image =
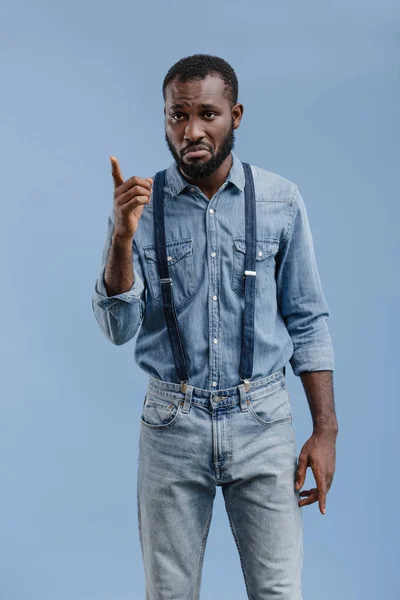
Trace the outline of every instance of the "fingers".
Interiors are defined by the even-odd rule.
[[[149,177],[147,178],[143,178],[136,176],[132,177],[125,182],[124,181],[118,161],[116,157],[110,156],[112,175],[114,182],[114,188],[124,185],[119,191],[120,193],[124,193],[135,185],[140,185],[144,187],[151,192],[152,187],[153,183],[153,179]]]
[[[317,464],[312,464],[312,468],[318,492],[319,507],[321,514],[326,514],[326,498],[327,492],[326,477],[321,465]]]
[[[124,193],[129,192],[133,189],[140,186],[144,190],[145,194],[150,195],[152,190],[152,178],[142,178],[138,176],[134,176],[129,179],[125,181],[123,185],[118,189],[119,195]]]
[[[298,504],[300,507],[314,503],[318,501],[319,503],[319,509],[322,514],[326,514],[326,498],[328,490],[324,475],[320,471],[314,467],[313,469],[313,473],[316,481],[317,487],[310,490],[304,490],[300,492],[300,496],[306,496],[307,498],[300,500]],[[298,478],[297,482],[300,481],[302,486],[304,483],[304,479],[300,480]],[[300,459],[299,462],[300,465]]]
[[[140,198],[146,198],[147,203],[149,201],[151,192],[148,188],[141,185],[134,185],[134,187],[129,188],[125,193],[121,194],[117,197],[116,202],[122,206],[128,203],[131,199]]]
[[[300,492],[300,496],[304,496],[308,497],[303,499],[299,501],[298,505],[301,507],[314,503],[319,500],[318,499],[318,492],[317,488],[313,488],[310,490],[304,490]]]
[[[149,203],[149,199],[148,196],[136,196],[124,204],[121,208],[121,213],[124,214],[129,214],[130,211],[138,206],[142,205],[147,204]]]
[[[295,487],[296,490],[300,489],[304,484],[307,469],[309,461],[308,455],[306,453],[302,452],[299,457],[296,476]]]
[[[111,165],[112,171],[112,175],[114,182],[114,184],[115,188],[119,186],[124,182],[120,168],[118,161],[114,156],[110,156]]]
[[[318,480],[317,483],[318,489],[319,507],[320,511],[322,514],[326,514],[326,501],[327,489],[324,478],[322,477],[319,482]]]

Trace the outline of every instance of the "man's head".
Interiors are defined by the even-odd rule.
[[[165,77],[163,85],[166,142],[183,175],[196,179],[205,179],[215,172],[229,155],[234,145],[234,129],[238,129],[243,113],[243,106],[237,103],[238,91],[238,82],[235,72],[227,62],[219,57],[202,54],[197,54],[182,59],[172,66]],[[206,150],[203,156],[190,156],[185,153],[199,145]]]

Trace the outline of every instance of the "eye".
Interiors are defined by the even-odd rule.
[[[180,119],[175,117],[179,117],[184,116],[183,113],[181,113],[177,112],[172,115],[172,119],[176,121],[180,121]],[[216,113],[212,111],[207,111],[202,114],[211,116],[211,119],[209,119],[207,116],[207,120],[210,120],[216,115]]]

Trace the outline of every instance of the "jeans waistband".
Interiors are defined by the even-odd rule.
[[[244,384],[242,383],[235,386],[228,388],[216,390],[208,390],[189,385],[193,390],[191,396],[197,400],[195,402],[206,405],[212,400],[225,400],[224,404],[236,403],[240,401],[240,392],[239,387]],[[285,376],[282,368],[262,379],[251,381],[250,390],[246,392],[247,397],[254,398],[285,385]],[[152,376],[149,376],[148,387],[149,392],[164,398],[180,401],[185,398],[185,394],[181,390],[181,385],[177,383],[163,381]]]

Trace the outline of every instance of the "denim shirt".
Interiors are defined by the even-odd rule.
[[[175,307],[189,372],[189,384],[206,390],[225,389],[242,383],[239,376],[244,295],[245,226],[244,215],[244,173],[241,161],[232,150],[232,166],[226,179],[210,201],[199,188],[185,181],[175,161],[167,169],[164,190],[164,212],[168,266],[172,280]],[[267,376],[285,366],[289,362],[296,376],[305,371],[334,370],[334,352],[327,324],[329,312],[318,272],[310,227],[304,202],[296,184],[273,172],[251,165],[255,185],[257,230],[256,241],[256,281],[253,381]],[[104,335],[115,345],[123,345],[137,335],[134,356],[136,363],[146,373],[164,381],[179,383],[173,358],[165,317],[154,242],[154,214],[151,194],[149,203],[145,205],[132,243],[134,280],[131,290],[108,298],[104,283],[105,268],[114,225],[114,210],[109,213],[100,273],[95,283],[92,301],[94,315]]]

